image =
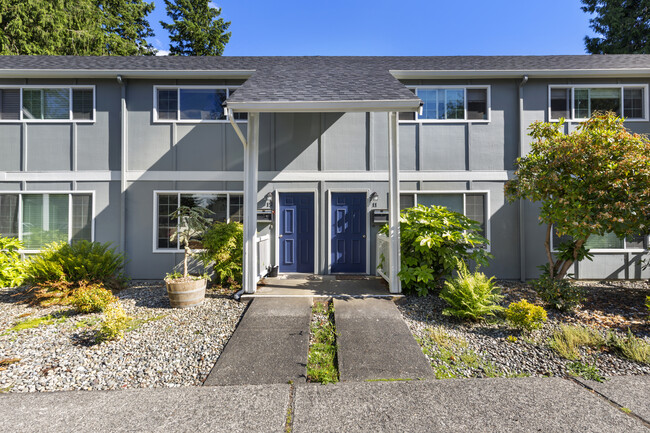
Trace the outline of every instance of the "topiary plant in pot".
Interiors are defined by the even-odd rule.
[[[167,274],[165,281],[171,306],[177,308],[189,307],[201,304],[205,298],[205,291],[208,279],[207,274],[197,276],[188,274],[188,262],[190,257],[197,255],[190,245],[205,232],[212,220],[206,216],[211,211],[201,207],[181,206],[169,216],[179,222],[179,229],[169,237],[173,241],[177,241],[184,249],[183,275],[177,272]]]

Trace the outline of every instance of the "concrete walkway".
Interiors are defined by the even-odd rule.
[[[285,384],[290,381],[305,382],[306,367],[309,343],[312,298],[257,298],[252,301],[213,369],[205,381],[205,385],[212,386],[216,385],[277,384]]]
[[[288,418],[292,432],[398,432],[407,431],[486,432],[535,431],[552,432],[650,432],[649,424],[639,417],[647,406],[647,397],[650,393],[650,376],[613,379],[602,384],[600,391],[605,397],[573,381],[559,378],[480,379],[456,379],[423,381],[342,383],[324,386],[312,384],[166,388],[100,392],[71,392],[24,394],[0,394],[0,432],[106,432],[127,431],[172,433],[189,431],[244,432],[284,432]],[[612,401],[625,396],[628,409],[638,408],[639,413],[626,414]]]
[[[434,379],[434,372],[411,333],[394,303],[386,299],[368,298],[366,299],[334,299],[335,322],[337,333],[339,374],[341,381],[359,381],[383,379]]]

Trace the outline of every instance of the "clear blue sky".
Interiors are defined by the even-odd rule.
[[[266,1],[262,0],[213,0],[222,10],[222,17],[231,22],[232,36],[223,55],[489,55],[546,54],[584,54],[583,38],[586,34],[593,35],[588,26],[589,16],[580,10],[580,0],[415,0],[389,1],[331,0],[327,1],[301,0]],[[163,0],[155,0],[156,10],[148,17],[157,36],[150,40],[157,49],[168,50],[169,43],[167,34],[158,23],[161,19],[167,20]]]

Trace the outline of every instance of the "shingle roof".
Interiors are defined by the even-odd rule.
[[[130,71],[184,72],[199,71],[250,71],[251,76],[229,101],[234,103],[257,102],[394,100],[399,101],[414,100],[414,95],[390,74],[390,70],[415,71],[511,71],[532,72],[536,71],[637,70],[650,70],[650,55],[570,55],[566,56],[451,56],[429,57],[324,57],[319,56],[303,57],[126,57],[106,56],[102,57],[48,56],[0,56],[0,71],[6,76],[13,71],[42,71],[55,70],[80,71],[113,71],[126,74]]]

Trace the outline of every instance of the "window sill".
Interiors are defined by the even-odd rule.
[[[174,123],[183,124],[229,124],[231,120],[224,119],[226,120],[154,120],[153,123],[158,124],[172,124]],[[235,120],[236,123],[247,123],[247,120]]]
[[[646,249],[590,249],[589,252],[591,254],[621,254],[628,253],[639,254],[643,254],[650,253],[650,250]],[[553,250],[552,253],[557,254],[560,252]]]
[[[486,124],[492,122],[489,120],[481,120],[479,119],[473,120],[429,120],[421,119],[423,120],[399,120],[399,124],[462,124],[481,123]]]

